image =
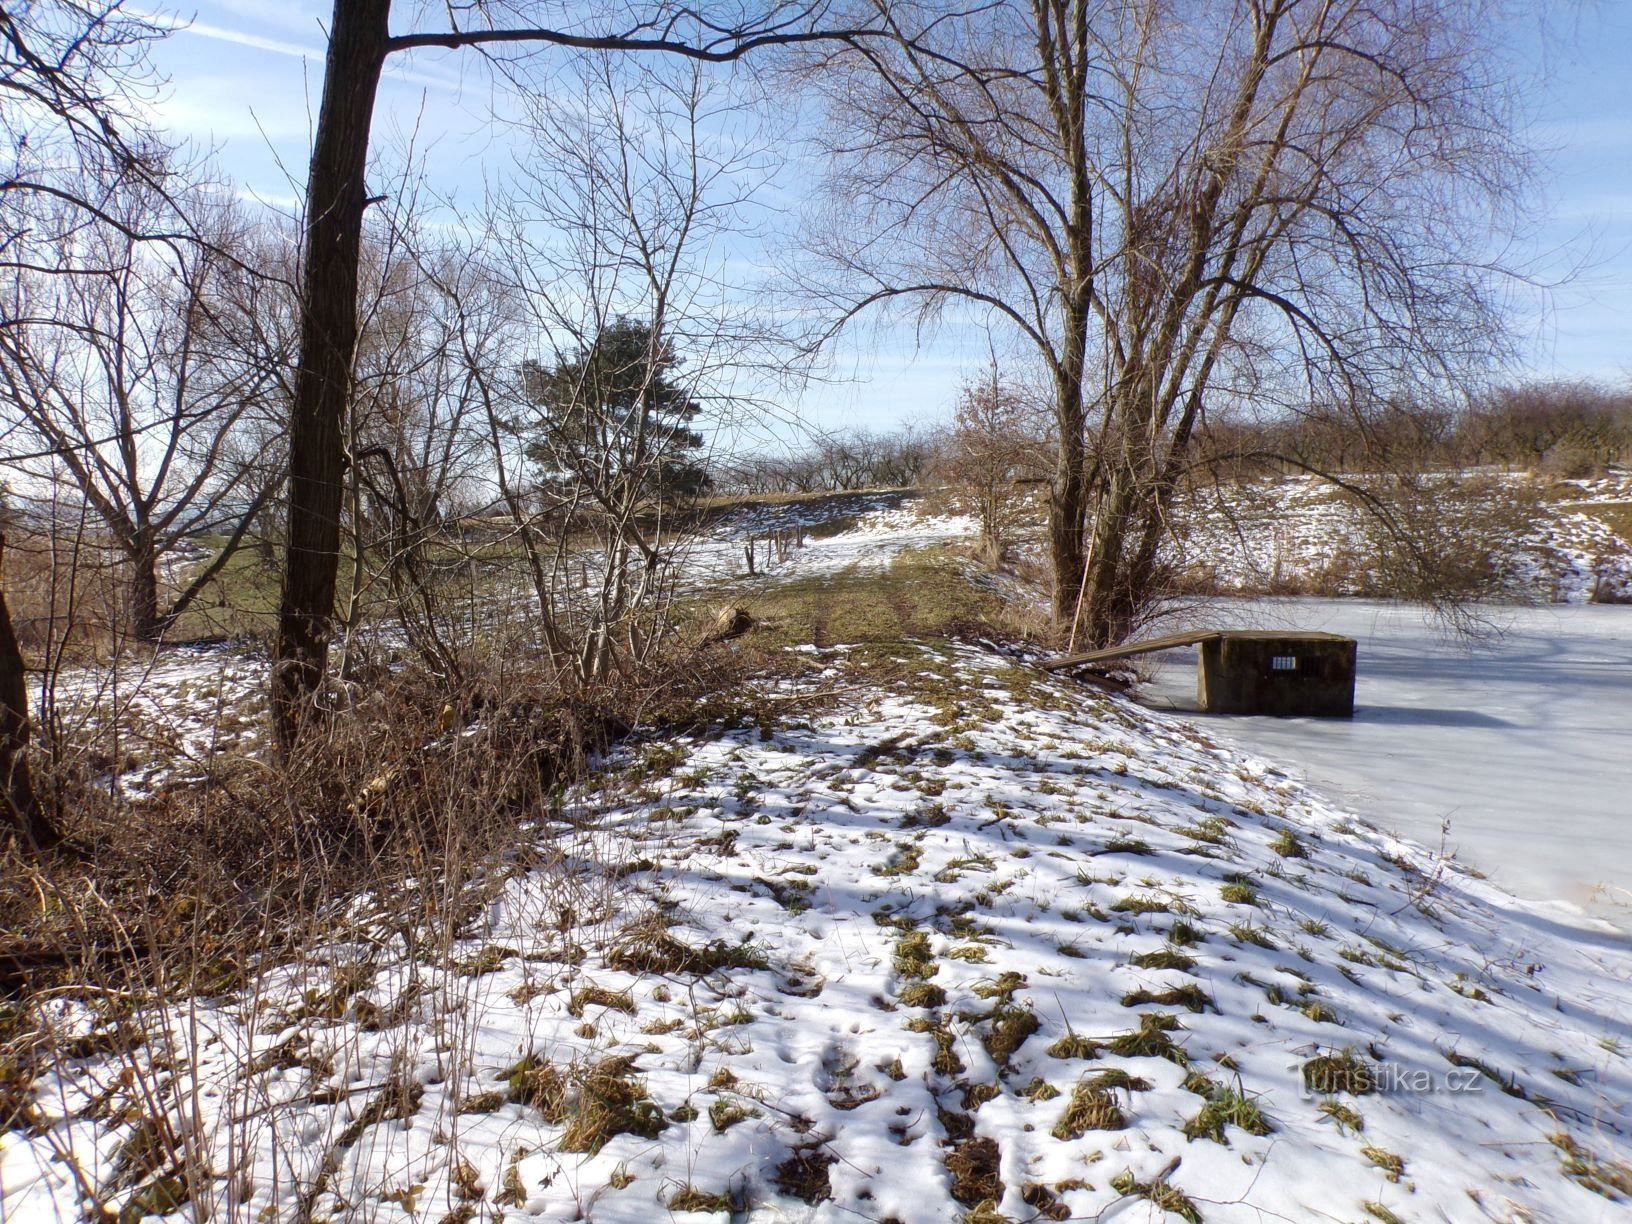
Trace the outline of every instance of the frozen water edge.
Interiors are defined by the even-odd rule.
[[[1280,599],[1212,602],[1187,615],[1197,623],[1276,625],[1343,633],[1359,641],[1355,720],[1212,717],[1194,713],[1194,650],[1170,651],[1155,657],[1156,677],[1144,692],[1153,705],[1182,709],[1217,740],[1284,763],[1308,784],[1374,823],[1429,846],[1439,845],[1443,823],[1449,821],[1448,848],[1519,896],[1632,930],[1632,754],[1627,713],[1632,709],[1632,609],[1613,606],[1498,607],[1485,610],[1500,635],[1471,646],[1448,635],[1416,607],[1354,600]]]

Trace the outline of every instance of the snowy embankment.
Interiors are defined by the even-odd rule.
[[[1620,1220],[1632,1190],[1632,954],[1624,944],[1552,926],[1454,865],[1359,825],[1258,760],[1214,748],[1191,725],[1089,693],[985,650],[906,643],[867,659],[872,682],[822,709],[776,698],[847,687],[859,673],[830,651],[823,674],[777,687],[760,728],[643,745],[625,765],[624,785],[580,794],[531,839],[454,945],[410,956],[400,931],[322,950],[237,996],[162,1012],[137,1058],[66,1058],[38,1094],[36,1128],[0,1139],[0,1219],[74,1219],[89,1189],[152,1207],[168,1170],[143,1168],[142,1127],[170,1126],[214,1176],[166,1188],[198,1220],[748,1219],[757,1221],[1010,1219],[1407,1220]]]
[[[1225,592],[1246,594],[1302,592],[1344,596],[1376,592],[1383,534],[1375,517],[1328,481],[1313,475],[1227,486],[1192,509],[1184,538],[1172,544],[1172,559],[1192,580]],[[1439,522],[1439,528],[1469,535],[1464,547],[1484,552],[1493,585],[1509,600],[1540,603],[1626,602],[1632,599],[1632,541],[1617,533],[1598,512],[1632,504],[1632,475],[1622,473],[1599,479],[1550,482],[1524,474],[1444,475],[1442,491],[1455,511]]]

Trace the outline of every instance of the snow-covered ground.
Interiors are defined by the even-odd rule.
[[[1489,561],[1491,589],[1509,601],[1549,603],[1632,601],[1632,541],[1620,537],[1593,509],[1625,506],[1632,497],[1632,475],[1620,473],[1599,479],[1551,482],[1518,472],[1439,476],[1440,503],[1419,513]],[[1349,596],[1377,589],[1382,541],[1376,518],[1329,482],[1313,475],[1231,485],[1206,495],[1188,511],[1186,537],[1173,548],[1172,561],[1197,584],[1241,594],[1308,592]]]
[[[1209,626],[1262,625],[1337,632],[1358,640],[1356,711],[1354,720],[1198,717],[1209,737],[1270,758],[1352,810],[1427,845],[1440,845],[1442,822],[1449,821],[1448,843],[1465,860],[1527,898],[1563,903],[1632,932],[1632,627],[1632,607],[1497,607],[1484,610],[1497,635],[1472,644],[1450,636],[1414,606],[1357,601],[1290,599],[1210,602],[1187,615]],[[1143,691],[1155,703],[1194,710],[1196,652],[1192,648],[1153,655],[1154,682]]]
[[[924,514],[916,500],[898,492],[839,495],[821,500],[752,506],[723,518],[699,538],[681,545],[681,562],[690,588],[709,588],[723,581],[752,581],[753,575],[778,579],[818,576],[856,567],[864,570],[884,567],[904,551],[969,540],[978,534],[978,523],[970,516]],[[753,572],[750,576],[747,551],[753,547]]]
[[[477,919],[451,945],[394,924],[324,949],[223,999],[62,1011],[64,1054],[36,1092],[31,1126],[0,1135],[0,1223],[79,1219],[94,1203],[132,1224],[147,1212],[218,1221],[739,1220],[755,1222],[1095,1219],[1612,1221],[1632,1218],[1632,940],[1511,896],[1564,901],[1627,928],[1632,838],[1623,821],[1632,768],[1622,742],[1632,690],[1632,608],[1501,609],[1506,637],[1470,655],[1400,606],[1300,599],[1204,612],[1336,630],[1361,639],[1356,720],[1181,719],[1103,697],[984,649],[904,643],[866,662],[889,679],[858,685],[844,649],[815,653],[829,669],[771,694],[792,699],[773,728],[631,746],[622,783],[568,797],[561,824],[529,831]],[[973,536],[974,523],[882,497],[847,506],[838,524],[816,505],[763,509],[717,522],[687,561],[700,590],[751,591],[743,543],[755,539],[757,581],[818,577]],[[259,734],[262,664],[225,650],[167,653],[120,676],[117,691],[65,688],[68,709],[125,702],[136,735],[124,785],[139,794],[177,753],[202,761]],[[1152,689],[1159,700],[1192,691],[1194,655],[1166,655]],[[848,692],[837,704],[804,705],[799,685]],[[1459,863],[1433,855],[1446,816]]]
[[[141,1015],[148,1044],[129,1058],[105,1052],[104,1031],[129,1032],[134,1013],[112,1006],[40,1088],[33,1128],[0,1138],[0,1220],[76,1219],[91,1195],[132,1221],[158,1203],[196,1220],[470,1221],[508,1219],[982,1222],[1048,1219],[1624,1221],[1632,1185],[1632,953],[1620,942],[1558,927],[1414,844],[1370,831],[1264,761],[1219,748],[1188,723],[1083,691],[985,650],[904,643],[867,661],[896,677],[815,714],[795,701],[775,726],[633,747],[625,785],[569,797],[560,824],[535,830],[459,940],[409,953],[397,926],[311,955],[241,994]],[[192,1181],[153,1157],[156,1131],[180,1137]],[[847,654],[835,650],[806,686],[830,686]]]
[[[263,740],[267,719],[265,658],[240,643],[202,646],[170,646],[154,652],[126,654],[97,666],[62,670],[56,677],[39,676],[30,700],[37,718],[45,707],[47,688],[51,695],[51,715],[69,730],[69,742],[96,743],[108,756],[97,771],[114,780],[129,798],[145,797],[163,783],[203,776],[218,753],[251,751]]]

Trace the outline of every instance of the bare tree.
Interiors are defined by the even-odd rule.
[[[743,401],[751,368],[775,363],[775,335],[745,313],[722,273],[725,236],[735,233],[763,162],[743,107],[707,68],[689,65],[638,67],[603,54],[580,61],[576,91],[539,92],[528,106],[532,147],[493,223],[519,361],[509,371],[479,371],[493,389],[495,464],[506,474],[508,506],[526,538],[544,524],[551,534],[548,557],[534,553],[538,606],[545,617],[545,641],[580,682],[639,667],[663,647],[671,630],[660,610],[674,591],[676,550],[685,501],[704,489],[705,425],[720,426]],[[518,474],[505,439],[523,442],[530,469]],[[531,510],[517,496],[517,478],[532,483]]]
[[[853,429],[840,434],[814,431],[802,442],[745,449],[718,465],[720,477],[726,487],[746,493],[805,493],[904,488],[918,484],[934,463],[942,442],[935,432],[909,424],[888,432]]]
[[[851,23],[825,0],[773,0],[763,6],[687,7],[638,5],[614,15],[571,13],[560,26],[540,23],[546,7],[527,3],[449,6],[447,28],[391,34],[391,0],[337,0],[329,27],[329,47],[308,179],[299,374],[290,431],[289,516],[286,565],[272,680],[274,730],[286,749],[297,737],[304,701],[318,689],[325,671],[338,573],[344,454],[343,434],[352,359],[358,335],[357,288],[363,219],[369,201],[366,172],[375,95],[388,56],[421,48],[474,49],[492,55],[556,48],[676,56],[701,63],[727,63],[764,48],[853,39],[879,31],[877,20]]]
[[[1488,6],[1478,0],[1222,0],[1177,8],[1154,0],[1031,0],[940,23],[932,43],[846,46],[821,63],[816,79],[831,99],[833,220],[817,245],[846,278],[850,312],[884,301],[916,302],[925,315],[961,305],[1011,329],[1035,350],[1052,383],[1058,450],[1050,501],[1049,545],[1055,623],[1094,645],[1125,637],[1157,593],[1158,555],[1172,499],[1208,410],[1245,397],[1291,404],[1325,398],[1345,405],[1414,384],[1439,387],[1473,375],[1499,347],[1492,256],[1524,169]]]
[[[13,259],[22,236],[36,232],[47,202],[67,207],[68,231],[56,237],[65,242],[79,224],[100,214],[100,199],[75,190],[88,172],[113,170],[118,181],[147,180],[154,147],[127,113],[132,89],[147,78],[146,47],[161,32],[155,25],[122,11],[119,4],[62,0],[57,3],[8,4],[0,9],[0,130],[8,161],[0,170],[0,259]],[[57,829],[34,795],[26,754],[30,731],[24,659],[0,592],[0,806],[9,826],[37,849],[61,840]],[[0,318],[0,336],[9,329],[9,321]]]
[[[1491,461],[1569,476],[1591,475],[1632,452],[1632,393],[1585,382],[1551,382],[1497,388],[1474,404],[1464,418],[1460,434],[1475,462]]]
[[[227,465],[230,439],[248,417],[271,414],[287,354],[262,349],[267,283],[245,268],[248,220],[227,204],[194,199],[194,213],[213,212],[207,243],[155,243],[142,238],[173,205],[140,183],[125,184],[67,246],[20,239],[11,252],[0,333],[0,416],[12,445],[6,464],[35,485],[61,481],[89,504],[129,571],[129,628],[138,639],[154,640],[170,628],[226,564],[276,486],[276,477]],[[170,598],[164,594],[160,568],[178,546],[207,529],[225,533],[226,544]]]
[[[21,209],[37,208],[42,198],[69,204],[82,218],[97,215],[103,196],[99,190],[84,191],[86,184],[105,188],[112,181],[157,183],[162,177],[162,146],[151,138],[136,112],[141,92],[152,83],[146,51],[164,31],[161,25],[125,9],[117,0],[55,0],[51,3],[13,3],[0,10],[0,126],[8,162],[0,167],[0,198],[6,230],[0,233],[6,244],[31,226]]]
[[[414,200],[393,207],[382,221],[365,232],[359,336],[346,429],[346,496],[343,526],[349,577],[337,620],[346,632],[341,674],[352,672],[367,617],[381,591],[402,635],[428,664],[454,680],[461,671],[436,607],[434,545],[447,541],[462,508],[483,498],[492,476],[481,397],[469,374],[465,346],[483,344],[476,322],[464,312],[480,291],[475,279],[491,270],[449,243],[432,239],[416,227]]]

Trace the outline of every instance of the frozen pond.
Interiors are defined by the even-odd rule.
[[[1193,715],[1206,732],[1221,742],[1265,756],[1380,826],[1436,848],[1448,821],[1447,847],[1521,897],[1567,905],[1632,931],[1632,607],[1596,606],[1502,607],[1488,612],[1501,636],[1473,648],[1445,635],[1415,607],[1371,602],[1291,599],[1215,603],[1188,618],[1201,625],[1285,627],[1341,633],[1359,641],[1354,721]],[[1157,677],[1143,691],[1150,705],[1194,710],[1195,649],[1152,655]]]

